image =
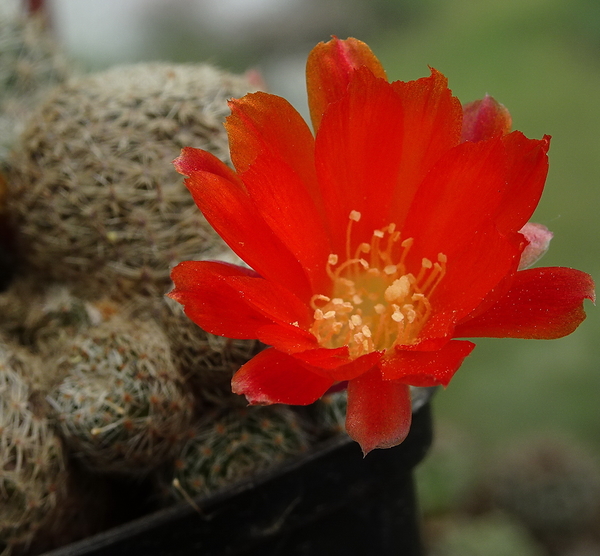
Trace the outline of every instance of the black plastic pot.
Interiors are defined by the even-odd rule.
[[[430,407],[426,404],[414,413],[412,429],[404,443],[392,449],[373,451],[364,459],[358,445],[342,435],[323,443],[310,452],[271,471],[234,486],[213,496],[196,499],[197,509],[185,503],[160,511],[63,548],[47,552],[45,556],[221,556],[227,555],[264,556],[320,556],[389,555],[416,556],[421,554],[418,515],[413,487],[412,469],[423,459],[432,441]]]

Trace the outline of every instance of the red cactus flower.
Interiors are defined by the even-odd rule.
[[[417,81],[389,83],[379,62],[364,42],[336,39],[317,45],[308,58],[307,75],[310,110],[315,136],[293,107],[278,96],[258,92],[230,102],[232,113],[226,122],[234,171],[205,151],[186,147],[175,164],[207,220],[252,270],[219,262],[184,261],[173,270],[174,291],[169,295],[184,305],[187,316],[208,332],[233,338],[257,338],[270,346],[239,369],[232,380],[234,392],[245,395],[251,404],[311,404],[338,382],[348,382],[347,430],[365,451],[400,444],[410,429],[411,410],[408,386],[446,385],[475,344],[455,338],[480,337],[558,338],[572,332],[584,318],[583,299],[594,299],[593,282],[587,274],[567,268],[517,269],[528,241],[521,231],[538,203],[546,179],[549,136],[537,141],[510,130],[510,114],[490,97],[462,108],[439,71]]]

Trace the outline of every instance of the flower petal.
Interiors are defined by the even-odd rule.
[[[272,346],[285,353],[292,354],[318,348],[318,342],[313,334],[294,325],[287,325],[279,323],[264,326],[258,329],[258,339],[263,343],[267,345]]]
[[[517,272],[509,290],[486,311],[471,319],[467,318],[455,328],[455,337],[505,337],[539,339],[552,339],[562,337],[573,332],[584,319],[583,300],[588,299],[595,301],[594,284],[592,279],[588,274],[573,269],[557,267],[537,268]]]
[[[385,380],[399,380],[410,385],[423,387],[440,385],[447,386],[451,378],[461,365],[463,361],[475,347],[473,343],[466,341],[459,341],[451,340],[443,348],[433,351],[406,350],[401,346],[396,346],[393,354],[382,359],[380,364],[382,375]]]
[[[376,78],[365,67],[355,71],[347,92],[337,103],[329,106],[323,117],[316,140],[315,153],[318,177],[327,211],[333,244],[333,253],[343,256],[346,250],[346,232],[351,211],[360,211],[361,218],[352,229],[353,245],[369,240],[373,231],[389,223],[386,212],[399,180],[399,162],[404,136],[397,131],[403,129],[403,110],[400,100],[386,81]]]
[[[365,455],[372,450],[378,448],[388,448],[400,444],[408,435],[412,418],[411,399],[408,385],[398,381],[382,380],[380,370],[376,368],[348,382],[348,401],[346,423],[346,428],[349,435],[360,444]]]
[[[459,145],[447,152],[429,173],[419,188],[410,209],[402,234],[404,238],[413,237],[415,241],[410,257],[416,257],[419,262],[421,257],[429,257],[435,259],[438,253],[443,253],[450,258],[453,253],[469,245],[483,223],[496,213],[502,199],[505,188],[505,174],[504,169],[506,162],[505,152],[500,138],[475,143],[467,142]]]
[[[235,290],[241,292],[245,303],[254,308],[271,321],[287,325],[294,325],[303,328],[308,327],[312,321],[309,308],[292,293],[284,287],[259,277],[238,275],[225,278],[226,282]]]
[[[175,159],[173,163],[178,173],[188,177],[197,172],[206,172],[220,176],[230,181],[240,187],[244,186],[234,171],[222,161],[213,154],[203,150],[191,147],[186,147],[181,150],[180,156]]]
[[[207,220],[234,252],[263,277],[285,285],[291,290],[308,299],[311,294],[307,278],[298,261],[281,242],[263,220],[245,191],[245,187],[234,172],[212,155],[198,149],[186,148],[175,162],[177,170],[189,177],[184,181],[199,208]]]
[[[367,68],[377,77],[386,79],[386,73],[381,64],[366,44],[354,38],[340,40],[335,37],[326,43],[321,42],[310,53],[307,61],[306,72],[309,107],[314,131],[317,132],[320,126],[322,116],[328,105],[339,100],[346,91],[349,82],[354,70],[363,66]]]
[[[495,218],[499,230],[504,233],[520,230],[530,218],[538,204],[543,190],[548,170],[548,150],[550,146],[550,136],[545,136],[540,140],[527,139],[521,132],[513,132],[503,138],[507,161],[506,168],[506,180],[507,186],[504,191],[504,197]]]
[[[250,270],[225,263],[204,261],[186,261],[177,265],[172,271],[171,276],[176,288],[167,295],[182,304],[188,317],[206,331],[213,334],[240,339],[256,339],[259,327],[272,323],[254,308],[245,303],[242,293],[226,281],[230,276],[247,276],[254,273]]]
[[[337,381],[344,381],[351,380],[361,375],[377,365],[380,360],[384,355],[384,351],[374,351],[352,360],[349,356],[347,347],[333,349],[321,348],[294,354],[296,358],[313,366],[319,370],[324,376],[327,376]]]
[[[308,276],[314,291],[321,291],[327,281],[324,263],[331,252],[325,226],[325,213],[317,184],[314,159],[314,139],[304,120],[289,103],[280,97],[264,93],[254,93],[230,102],[232,113],[226,121],[233,162],[251,198],[264,221],[298,261]]]
[[[445,152],[458,144],[460,138],[462,115],[462,108],[458,99],[452,96],[446,77],[435,69],[431,69],[431,75],[414,81],[404,82],[393,82],[392,87],[401,100],[404,111],[403,128],[396,131],[405,138],[401,155],[399,186],[393,196],[387,223],[393,222],[401,229],[416,191],[425,176]]]
[[[514,274],[518,267],[524,243],[523,238],[520,234],[514,234],[510,237],[502,236],[492,224],[488,222],[480,227],[469,242],[459,251],[448,257],[445,275],[429,297],[434,313],[431,320],[431,326],[441,330],[447,325],[453,325],[479,306],[488,293],[502,282],[507,275]]]
[[[461,137],[461,142],[468,141],[475,142],[497,136],[503,136],[510,132],[512,121],[509,111],[505,107],[487,94],[484,98],[467,104],[463,108],[463,119]]]
[[[521,252],[525,244],[523,236],[515,232],[503,235],[499,232],[492,218],[498,211],[504,197],[506,155],[501,137],[476,143],[466,142],[449,151],[429,173],[417,192],[402,232],[403,238],[414,238],[414,242],[406,259],[408,268],[416,276],[424,258],[436,262],[441,253],[447,261],[445,274],[430,297],[435,312],[444,311],[458,320],[473,310],[491,289],[495,287],[506,275],[516,270]]]
[[[234,393],[244,395],[250,404],[271,404],[280,403],[298,405],[309,405],[318,399],[332,386],[334,381],[319,374],[312,372],[291,356],[280,352],[272,348],[268,348],[257,355],[238,370],[232,378],[232,389]]]

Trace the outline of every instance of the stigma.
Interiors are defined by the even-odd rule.
[[[315,294],[311,299],[314,321],[310,329],[322,347],[333,348],[348,346],[351,358],[355,358],[373,351],[390,349],[397,345],[410,345],[417,342],[419,334],[433,311],[429,299],[445,275],[447,257],[439,252],[435,261],[423,257],[419,268],[408,269],[406,263],[407,256],[414,242],[413,238],[403,239],[393,223],[381,229],[374,230],[370,242],[359,244],[355,251],[351,253],[351,235],[353,223],[360,221],[361,213],[354,210],[350,212],[347,230],[345,259],[334,253],[329,255],[327,262],[327,272],[332,282],[332,295]]]

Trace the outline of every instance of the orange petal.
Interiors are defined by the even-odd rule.
[[[415,386],[435,386],[440,385],[447,386],[451,378],[461,365],[463,361],[475,347],[473,343],[466,341],[457,341],[451,340],[443,348],[433,351],[406,350],[401,346],[396,346],[393,354],[384,358],[380,364],[382,375],[385,380],[401,380],[406,383]]]
[[[352,241],[354,246],[362,242],[369,242],[373,231],[388,224],[386,210],[399,183],[399,162],[405,137],[398,131],[403,129],[403,109],[400,101],[387,82],[376,78],[367,70],[363,68],[355,72],[346,94],[336,103],[330,106],[324,116],[316,141],[316,164],[323,198],[326,205],[333,244],[333,252],[345,256],[346,234],[350,212],[354,210],[361,212],[361,218],[352,229]]]
[[[182,155],[177,161],[177,169],[190,177],[184,181],[199,208],[207,220],[235,253],[265,278],[283,285],[308,300],[312,294],[306,275],[297,260],[264,221],[246,192],[244,187],[237,175],[210,154],[196,149],[184,149]]]
[[[268,348],[257,355],[238,370],[232,380],[232,389],[234,393],[244,395],[250,404],[261,404],[266,405],[278,403],[298,405],[308,405],[320,398],[333,384],[332,380],[310,371],[291,356],[280,352],[272,348]]]
[[[331,378],[337,381],[344,381],[353,379],[361,375],[376,366],[385,353],[382,351],[374,351],[355,359],[349,357],[347,347],[333,349],[319,348],[304,352],[295,354],[296,358],[309,364],[316,369],[322,374]]]
[[[346,428],[349,435],[360,444],[365,455],[372,450],[378,448],[388,448],[400,444],[408,435],[412,418],[411,399],[408,385],[398,381],[392,381],[382,380],[380,370],[376,368],[348,382],[348,399],[346,423]]]
[[[241,181],[233,170],[213,154],[203,150],[191,147],[186,147],[181,150],[180,156],[172,162],[178,172],[188,178],[197,172],[206,172],[220,176],[238,186],[244,188]]]
[[[591,276],[580,271],[568,268],[553,267],[549,268],[536,268],[517,272],[508,291],[503,295],[486,311],[471,319],[467,318],[455,328],[455,337],[505,337],[539,339],[551,339],[563,337],[573,332],[585,318],[583,303],[584,299],[595,301],[594,284]]]
[[[500,138],[476,143],[464,143],[447,152],[431,170],[419,188],[412,204],[402,233],[403,237],[414,237],[415,243],[411,253],[411,257],[427,257],[435,260],[440,252],[450,257],[456,251],[468,245],[482,224],[490,221],[490,217],[495,214],[502,200],[506,185],[505,171],[506,155]]]
[[[229,135],[232,160],[251,198],[263,220],[300,263],[310,280],[314,291],[323,291],[328,280],[324,263],[331,252],[324,222],[326,218],[316,179],[314,159],[314,140],[306,124],[292,106],[282,98],[264,93],[253,93],[230,103],[232,114],[227,120],[226,126]]]
[[[503,138],[503,144],[505,149],[507,162],[506,177],[507,186],[496,219],[499,230],[503,232],[511,232],[520,230],[530,218],[537,206],[543,190],[548,170],[548,151],[550,144],[550,136],[545,136],[540,140],[527,139],[521,132],[513,132]]]
[[[317,349],[319,346],[315,336],[309,332],[298,327],[292,324],[287,325],[282,323],[277,323],[264,326],[258,329],[258,339],[264,344],[275,347],[278,350],[288,354],[294,354],[308,350]]]
[[[462,245],[462,249],[449,256],[445,275],[429,298],[436,317],[451,319],[452,325],[475,309],[494,287],[502,282],[506,276],[516,272],[520,260],[523,243],[521,234],[514,234],[510,237],[500,235],[492,223],[488,222],[481,225],[472,238]],[[432,319],[438,328],[443,329],[442,322]],[[444,315],[437,315],[438,310]]]
[[[227,278],[233,276],[246,276],[253,271],[224,263],[201,261],[186,261],[177,265],[172,271],[171,276],[176,288],[168,296],[182,304],[188,317],[206,331],[218,335],[241,339],[257,339],[257,329],[271,322],[256,310],[245,303],[241,292],[227,283]]]
[[[352,38],[341,40],[334,38],[326,43],[321,42],[312,50],[308,57],[306,71],[309,107],[315,134],[320,126],[322,116],[328,105],[339,100],[346,90],[354,70],[360,67],[366,67],[377,77],[386,79],[386,75],[382,65],[367,45],[359,40]]]
[[[404,111],[404,124],[397,132],[405,137],[401,154],[399,187],[393,196],[389,209],[388,222],[394,222],[398,227],[402,227],[408,210],[416,191],[424,177],[446,151],[458,144],[460,136],[462,109],[459,101],[448,88],[447,78],[435,69],[431,69],[431,76],[408,82],[392,82],[392,88],[401,100]]]

